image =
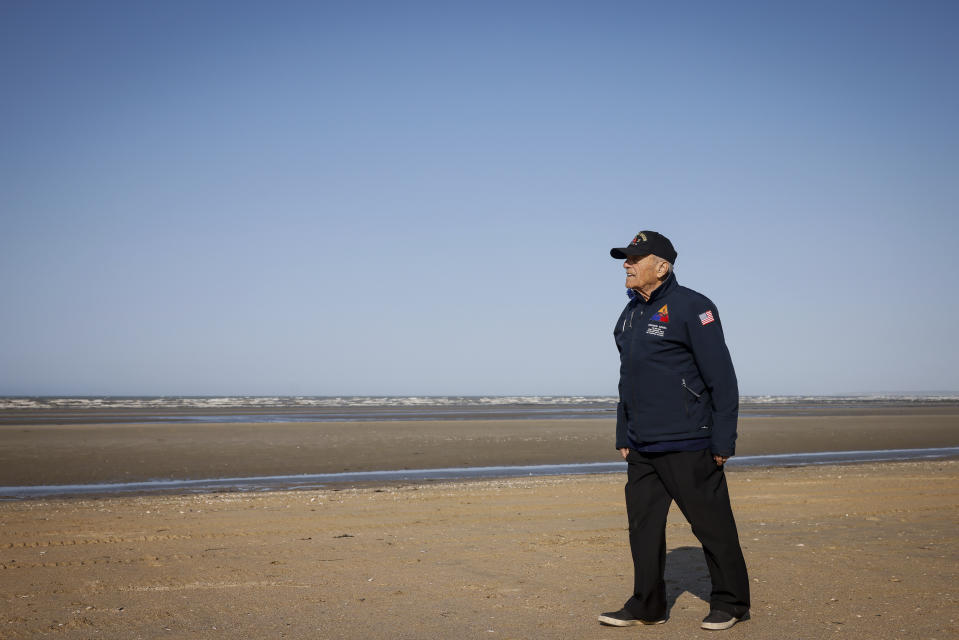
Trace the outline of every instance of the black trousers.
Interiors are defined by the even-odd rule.
[[[660,620],[667,614],[666,588],[664,577],[666,554],[665,526],[671,502],[675,500],[703,547],[712,583],[710,607],[740,617],[748,611],[750,604],[748,576],[729,499],[728,489],[723,468],[716,465],[709,450],[655,453],[644,453],[631,450],[627,456],[628,477],[625,489],[631,551],[634,565],[634,592],[624,607],[636,617],[646,620]]]

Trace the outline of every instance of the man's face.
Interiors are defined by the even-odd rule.
[[[626,272],[626,287],[635,290],[642,290],[646,292],[650,291],[659,284],[659,279],[657,276],[657,267],[661,260],[657,256],[650,254],[643,256],[628,256],[625,260],[623,265]]]

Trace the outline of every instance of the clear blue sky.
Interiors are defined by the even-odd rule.
[[[959,391],[959,295],[956,241],[959,236],[959,4],[952,2],[177,2],[3,1],[0,11],[0,394],[616,394],[618,359],[610,331],[625,299],[621,265],[607,254],[643,228],[664,232],[678,248],[677,277],[718,304],[744,394]]]

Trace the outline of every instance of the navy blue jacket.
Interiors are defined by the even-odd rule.
[[[616,448],[635,448],[641,443],[661,442],[709,437],[711,453],[731,457],[735,452],[739,399],[737,380],[723,333],[717,308],[708,298],[677,283],[672,272],[646,301],[636,294],[621,314],[613,332],[621,360],[616,436]]]

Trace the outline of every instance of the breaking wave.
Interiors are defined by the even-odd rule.
[[[486,395],[482,396],[136,396],[18,396],[0,397],[0,410],[167,409],[298,409],[375,408],[454,408],[475,409],[505,407],[614,407],[617,401],[616,396],[594,396],[582,395],[566,396],[526,395],[504,396]],[[796,406],[803,405],[831,406],[842,405],[878,405],[890,403],[930,403],[959,401],[959,394],[874,394],[852,395],[772,395],[742,396],[741,403],[744,407],[776,405]]]

